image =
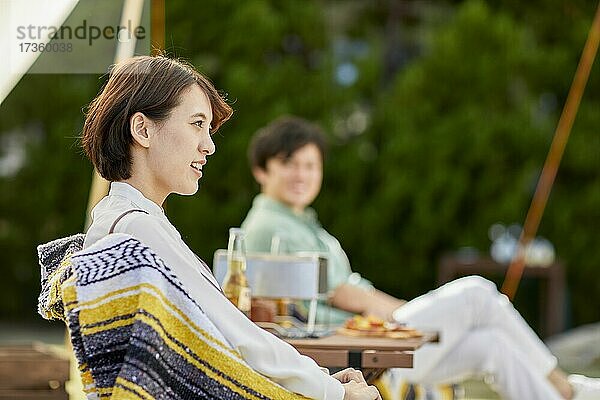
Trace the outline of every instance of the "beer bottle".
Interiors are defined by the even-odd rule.
[[[228,270],[225,277],[223,285],[223,291],[226,297],[241,311],[249,317],[251,308],[251,291],[246,276],[246,256],[244,240],[244,233],[242,229],[238,228],[230,228],[229,232],[228,253],[227,251]]]

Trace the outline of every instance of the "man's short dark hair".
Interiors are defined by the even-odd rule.
[[[131,166],[132,162],[131,147],[133,139],[130,133],[130,119],[134,113],[140,112],[155,122],[161,122],[167,119],[172,111],[180,102],[180,95],[193,84],[197,84],[207,96],[211,105],[213,116],[211,127],[212,133],[232,115],[233,111],[209,80],[185,62],[159,55],[134,57],[117,64],[109,71],[109,77],[105,86],[88,107],[81,140],[82,147],[101,176],[110,181],[118,181],[128,179],[131,175]]]
[[[252,168],[257,168],[266,169],[267,161],[275,157],[282,157],[287,160],[295,151],[308,144],[313,144],[317,146],[323,159],[324,158],[326,149],[326,137],[322,129],[318,126],[302,118],[291,116],[284,116],[275,120],[255,133],[249,147],[248,154],[250,164]]]

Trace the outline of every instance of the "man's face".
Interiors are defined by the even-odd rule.
[[[323,160],[318,147],[312,142],[298,149],[287,159],[282,156],[277,156],[267,160],[266,169],[255,168],[254,174],[261,187],[262,193],[285,204],[297,212],[301,212],[314,201],[321,188]]]

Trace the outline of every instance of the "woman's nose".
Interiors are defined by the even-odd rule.
[[[201,142],[199,148],[200,146],[199,151],[207,155],[212,155],[216,151],[216,147],[213,140],[211,135],[207,133],[206,138],[206,139]]]

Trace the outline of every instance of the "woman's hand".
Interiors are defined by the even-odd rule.
[[[376,388],[367,384],[361,371],[352,368],[348,368],[331,375],[342,383],[345,391],[344,400],[381,400],[381,396]]]
[[[353,368],[347,368],[330,375],[334,378],[338,380],[342,383],[347,383],[353,381],[360,383],[367,383],[361,371]]]
[[[355,381],[349,381],[351,382],[341,384],[343,385],[345,391],[343,400],[381,400],[381,397],[376,387],[367,385],[366,383],[359,383]]]

